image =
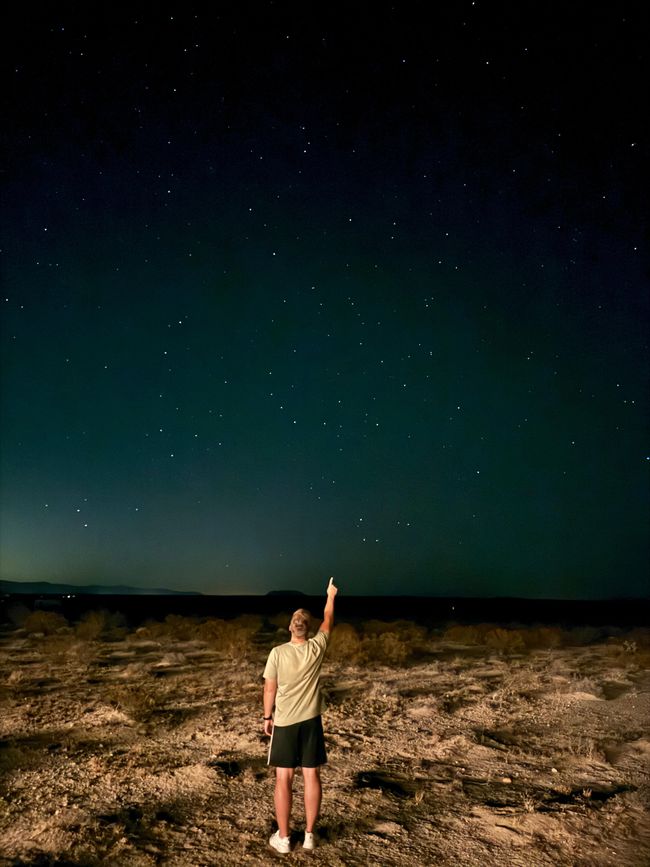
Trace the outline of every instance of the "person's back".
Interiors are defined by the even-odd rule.
[[[321,714],[320,673],[329,635],[320,629],[315,636],[304,643],[297,644],[291,641],[273,648],[270,654],[264,674],[265,678],[271,677],[277,680],[274,722],[275,726],[288,726]]]
[[[319,767],[327,762],[321,716],[320,673],[334,617],[334,599],[337,589],[330,578],[323,621],[316,635],[308,640],[311,615],[302,608],[294,612],[289,626],[291,641],[273,648],[269,654],[264,672],[264,733],[271,736],[268,763],[276,767],[275,803],[278,831],[270,837],[269,844],[278,851],[285,853],[290,851],[289,826],[292,802],[292,786],[295,767],[301,767],[303,773],[306,823],[304,849],[314,849],[313,827],[320,809],[321,789]]]

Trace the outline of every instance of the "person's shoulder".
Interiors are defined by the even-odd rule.
[[[274,658],[284,651],[282,650],[288,646],[289,642],[288,642],[273,646],[269,652],[269,658],[273,657]]]
[[[280,654],[287,651],[292,645],[290,641],[284,642],[273,647],[271,652],[276,654]]]
[[[309,640],[318,644],[326,644],[328,641],[330,636],[329,633],[321,629],[319,629],[315,636],[314,636]]]

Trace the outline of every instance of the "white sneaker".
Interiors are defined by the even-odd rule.
[[[303,845],[303,849],[313,851],[316,845],[315,837],[313,832],[305,832]]]
[[[285,854],[290,852],[290,837],[281,837],[278,829],[269,839],[270,846],[280,853]]]

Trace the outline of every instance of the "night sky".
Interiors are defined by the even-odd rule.
[[[2,186],[1,578],[125,584],[220,593],[263,593],[284,587],[319,593],[333,574],[344,593],[588,598],[647,595],[650,514],[648,236],[647,41],[638,4],[525,3],[506,5],[478,1],[430,4],[219,4],[139,9],[80,3],[74,12],[26,7],[6,24]]]

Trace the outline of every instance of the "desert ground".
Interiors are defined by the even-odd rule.
[[[323,670],[324,720],[329,761],[322,773],[324,792],[318,847],[312,855],[301,850],[301,778],[295,780],[293,852],[281,856],[268,848],[268,836],[274,831],[273,772],[266,764],[267,740],[262,733],[262,670],[269,648],[288,639],[287,617],[242,616],[231,621],[177,617],[128,629],[118,615],[95,611],[72,624],[53,612],[17,612],[0,632],[0,865],[117,865],[127,867],[300,863],[335,865],[586,865],[650,865],[650,632],[641,630],[453,625],[431,630],[409,621],[345,623],[336,626]]]

